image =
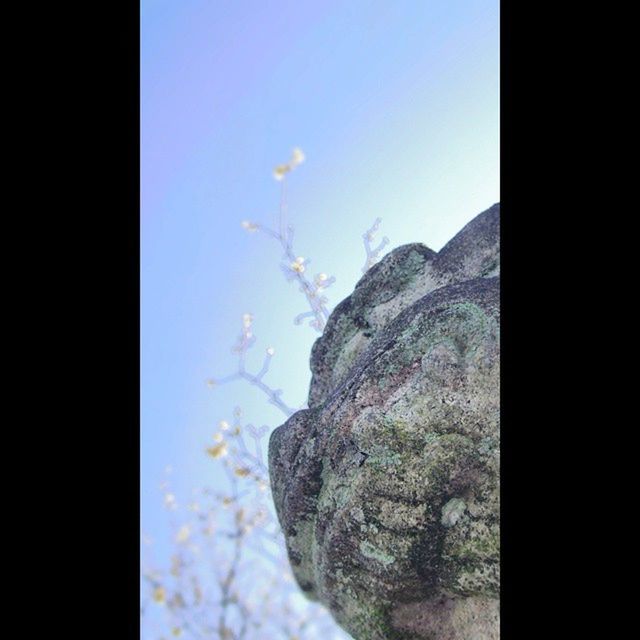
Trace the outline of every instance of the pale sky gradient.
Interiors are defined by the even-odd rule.
[[[244,232],[239,223],[246,218],[271,224],[277,210],[280,186],[270,175],[274,165],[287,160],[294,145],[303,148],[308,160],[291,175],[289,187],[290,218],[296,229],[296,252],[312,260],[310,271],[333,274],[338,280],[328,293],[333,306],[352,291],[365,258],[361,235],[378,216],[384,219],[380,231],[392,241],[387,250],[417,240],[437,251],[470,219],[499,200],[499,2],[495,0],[371,0],[283,2],[236,0],[141,0],[141,253],[141,316],[142,528],[161,543],[167,529],[158,486],[165,466],[171,463],[176,491],[188,495],[193,487],[217,483],[216,464],[203,454],[221,418],[228,418],[239,404],[250,422],[276,427],[283,418],[258,392],[239,382],[211,392],[204,380],[233,372],[236,363],[230,351],[245,311],[255,315],[255,369],[259,369],[265,349],[272,345],[277,351],[267,382],[283,389],[285,402],[296,407],[305,401],[310,376],[307,358],[317,334],[307,326],[293,326],[292,317],[305,309],[304,298],[279,272],[280,248],[266,237]]]

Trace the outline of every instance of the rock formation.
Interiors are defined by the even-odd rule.
[[[499,637],[499,325],[500,208],[498,203],[471,221],[438,254],[419,243],[398,247],[366,273],[348,298],[337,306],[312,351],[309,408],[298,412],[271,434],[269,460],[273,494],[294,575],[307,596],[326,605],[340,625],[358,640],[493,640]]]

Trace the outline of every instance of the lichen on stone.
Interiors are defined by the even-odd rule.
[[[269,460],[274,499],[295,576],[304,593],[326,605],[336,620],[357,640],[491,640],[499,637],[499,354],[500,350],[499,205],[495,205],[468,224],[438,254],[418,243],[397,248],[366,273],[351,296],[336,307],[312,352],[309,409],[298,412],[271,434]]]
[[[447,502],[442,509],[441,524],[446,527],[452,527],[459,521],[466,509],[466,505],[463,499],[457,498],[453,498]]]

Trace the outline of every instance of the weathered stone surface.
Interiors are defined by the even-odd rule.
[[[499,222],[500,205],[496,204],[469,222],[438,254],[421,244],[410,244],[399,247],[370,269],[358,283],[353,293],[338,305],[329,319],[322,336],[314,344],[311,361],[312,379],[309,396],[309,407],[321,404],[330,392],[345,378],[357,356],[364,350],[376,333],[402,310],[431,291],[446,285],[478,277],[488,277],[499,274],[500,254]]]
[[[456,640],[494,640],[499,635],[499,207],[495,205],[469,224],[437,254],[419,243],[395,249],[361,279],[352,295],[337,307],[313,350],[309,409],[298,412],[270,436],[269,459],[273,494],[296,580],[309,597],[325,603],[339,623],[358,640],[407,639]]]

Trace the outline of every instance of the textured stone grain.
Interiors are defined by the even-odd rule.
[[[498,637],[499,598],[499,366],[500,362],[499,205],[495,205],[468,224],[439,254],[421,245],[407,245],[392,252],[361,279],[352,295],[335,308],[322,338],[314,345],[309,409],[298,412],[272,434],[269,447],[270,473],[275,504],[285,535],[290,561],[299,585],[309,598],[324,602],[339,623],[358,640],[409,639],[454,640],[472,638],[491,640]]]

